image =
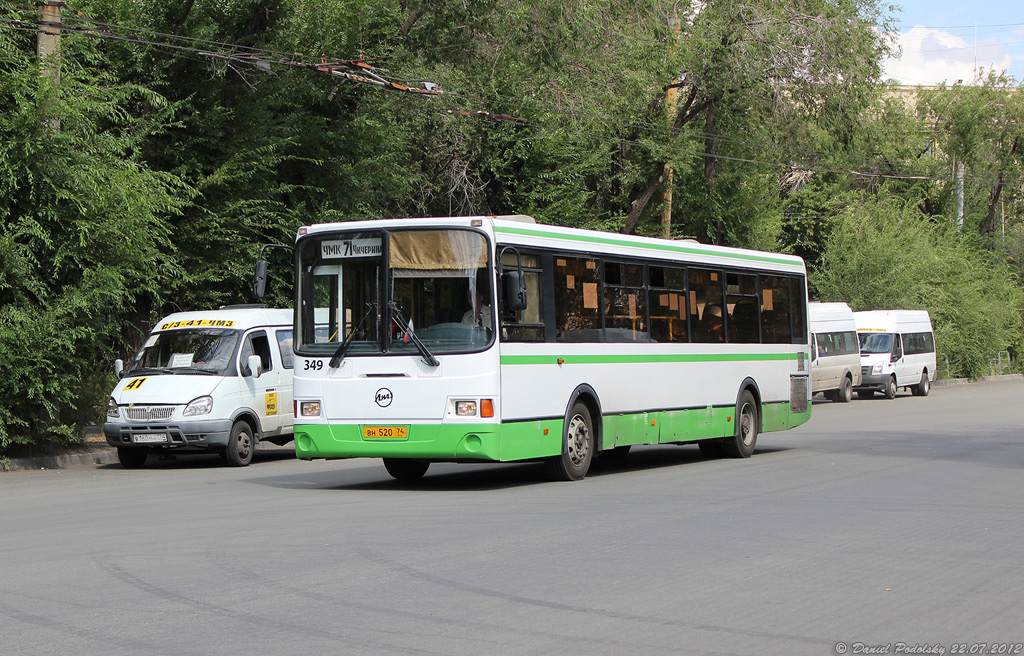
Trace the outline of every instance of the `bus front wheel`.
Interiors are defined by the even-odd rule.
[[[730,438],[726,438],[723,442],[725,452],[728,456],[736,458],[746,458],[751,456],[754,451],[758,434],[758,411],[754,396],[748,391],[743,391],[737,413],[735,434]]]
[[[411,459],[384,458],[383,461],[386,471],[395,479],[408,481],[420,479],[424,476],[429,466],[429,462]]]
[[[573,405],[564,429],[565,447],[561,455],[549,457],[546,461],[546,465],[549,476],[555,480],[574,481],[583,479],[588,471],[593,457],[594,447],[594,438],[592,426],[592,420],[589,409],[585,404],[578,402]]]

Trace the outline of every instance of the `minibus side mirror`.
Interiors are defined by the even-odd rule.
[[[261,367],[261,356],[253,354],[248,356],[247,361],[247,366],[246,371],[242,372],[244,377],[258,377],[262,374]]]
[[[122,378],[124,373],[124,365],[122,359],[115,359],[114,364],[114,372],[118,379]]]

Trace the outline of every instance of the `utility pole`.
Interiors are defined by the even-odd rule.
[[[58,86],[60,81],[60,40],[61,8],[65,3],[50,0],[36,4],[40,14],[39,29],[37,39],[37,56],[40,60],[42,76],[52,78],[53,86]]]
[[[60,85],[60,39],[61,9],[63,2],[52,1],[38,2],[37,7],[40,13],[40,19],[37,37],[37,57],[40,63],[41,75],[45,78],[50,78],[55,90]],[[55,117],[47,121],[50,127],[56,134],[60,129],[60,119]],[[52,107],[52,101],[44,100],[41,108],[44,114],[50,114],[48,105]]]
[[[954,164],[956,191],[955,201],[956,203],[956,221],[958,230],[962,232],[964,219],[964,164],[960,161],[955,161]]]
[[[661,221],[661,236],[667,238],[671,235],[673,188],[674,170],[667,163],[664,168],[663,179],[663,209]],[[679,79],[674,79],[665,92],[666,113],[669,121],[670,130],[674,126],[677,101]],[[672,32],[669,48],[669,59],[673,56],[675,52],[677,39],[681,31],[679,17],[671,17],[669,21],[669,26]]]

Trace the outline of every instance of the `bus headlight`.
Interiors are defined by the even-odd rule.
[[[477,405],[476,401],[456,401],[455,406],[457,416],[477,416]]]
[[[183,416],[195,416],[208,414],[212,411],[213,401],[212,396],[204,396],[193,400],[186,406],[183,412]]]
[[[300,416],[305,417],[315,417],[321,415],[321,403],[318,401],[304,401],[300,403]]]
[[[108,400],[107,412],[106,415],[108,419],[120,419],[119,407],[115,400],[111,396]]]

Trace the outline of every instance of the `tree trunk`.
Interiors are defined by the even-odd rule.
[[[986,218],[979,228],[979,235],[985,235],[994,234],[996,230],[996,216],[1003,186],[1003,171],[997,175],[997,180],[991,189],[988,204],[988,210]]]
[[[633,234],[640,217],[655,192],[662,183],[664,178],[665,168],[665,163],[658,164],[658,173],[651,178],[641,195],[631,202],[630,208],[625,225],[622,232],[626,234]]]
[[[705,130],[705,149],[704,153],[705,181],[708,203],[711,208],[714,186],[717,169],[717,160],[715,151],[716,107],[714,101],[708,101],[705,112],[706,121]],[[719,217],[715,220],[714,233],[714,244],[723,245],[725,238],[725,224]]]

